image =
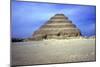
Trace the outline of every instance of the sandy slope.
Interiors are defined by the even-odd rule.
[[[12,43],[12,47],[11,49],[12,55],[11,53],[12,57],[12,65],[23,65],[38,64],[54,63],[72,62],[87,61],[95,61],[95,39],[77,39],[61,40],[55,40],[53,39],[51,40],[36,41],[30,42],[22,42]]]

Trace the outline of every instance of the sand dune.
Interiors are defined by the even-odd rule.
[[[88,61],[95,61],[95,39],[70,39],[66,40],[68,39],[63,40],[65,39],[60,40],[54,39],[48,39],[50,40],[36,41],[24,42],[20,42],[12,43],[11,50],[12,65],[24,65],[39,64],[55,63],[72,62]]]

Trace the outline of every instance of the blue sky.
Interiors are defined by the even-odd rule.
[[[24,38],[31,37],[33,32],[37,30],[38,28],[39,30],[39,27],[45,23],[53,16],[58,13],[62,13],[66,15],[64,16],[67,16],[73,23],[74,24],[79,28],[83,36],[92,36],[96,34],[95,32],[96,18],[96,9],[95,11],[96,7],[94,6],[79,5],[65,4],[54,4],[44,3],[28,2],[20,2],[12,0],[12,20],[11,27],[12,31],[11,32],[11,36],[14,38]]]

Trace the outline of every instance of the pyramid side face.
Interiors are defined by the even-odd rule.
[[[80,31],[79,30],[72,22],[72,21],[69,20],[68,17],[65,17],[64,14],[56,14],[55,16],[51,17],[49,21],[47,23],[40,27],[40,29],[34,32],[33,37],[35,39],[52,39],[50,38],[54,39],[52,38],[56,39],[54,38],[60,39],[58,38],[62,39],[66,39],[68,37],[76,37],[81,35]]]

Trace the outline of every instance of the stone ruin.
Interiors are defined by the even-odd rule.
[[[32,40],[37,40],[50,39],[67,39],[69,37],[76,37],[81,36],[80,30],[76,27],[77,26],[73,24],[72,21],[69,20],[67,16],[66,18],[64,14],[56,14],[55,16],[51,17],[49,21],[46,22],[48,23],[46,23],[40,27],[37,31],[34,32],[32,36]]]

